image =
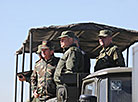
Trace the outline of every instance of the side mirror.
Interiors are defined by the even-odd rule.
[[[97,102],[97,97],[96,96],[88,95],[81,95],[79,99],[80,102]]]

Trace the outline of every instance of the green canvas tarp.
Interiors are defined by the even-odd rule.
[[[101,24],[93,23],[79,23],[77,24],[72,24],[61,26],[53,26],[38,28],[33,28],[29,30],[28,36],[26,40],[24,41],[25,47],[25,52],[28,53],[29,53],[30,45],[30,35],[32,35],[33,40],[32,47],[32,51],[35,52],[37,51],[37,46],[44,40],[48,40],[52,41],[52,42],[55,46],[55,52],[62,52],[62,49],[60,48],[59,39],[56,38],[64,31],[68,30],[72,30],[79,39],[80,41],[80,45],[83,50],[92,58],[95,58],[98,54],[101,48],[98,42],[98,34],[100,30],[104,29],[108,29],[112,31],[113,31],[113,43],[117,45],[121,51],[123,51],[127,48],[134,43],[138,41],[138,33],[137,31],[120,28],[115,27]],[[22,52],[23,47],[22,47],[15,53],[21,54]]]

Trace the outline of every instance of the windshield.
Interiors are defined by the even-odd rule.
[[[90,82],[86,84],[85,85],[84,90],[84,94],[87,95],[91,95],[96,96],[96,82]]]
[[[108,102],[132,102],[132,83],[131,78],[113,78],[110,80],[109,99],[110,101]]]

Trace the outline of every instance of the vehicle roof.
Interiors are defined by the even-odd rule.
[[[92,73],[85,78],[84,79],[84,80],[87,79],[95,77],[97,77],[110,74],[114,74],[117,73],[115,74],[119,73],[123,73],[132,72],[132,68],[126,67],[116,67],[112,68],[108,68],[97,71],[93,73]]]
[[[98,34],[100,30],[104,29],[108,29],[112,31],[113,31],[113,43],[117,45],[121,51],[123,51],[127,48],[133,44],[138,41],[138,31],[123,29],[124,28],[119,28],[111,26],[100,24],[95,23],[91,22],[92,23],[82,23],[72,24],[60,26],[53,26],[38,28],[31,28],[29,31],[27,39],[24,41],[25,47],[25,52],[27,53],[29,52],[30,34],[34,35],[33,36],[33,47],[32,51],[35,52],[37,51],[37,47],[40,43],[41,45],[41,41],[46,40],[50,40],[55,46],[55,52],[62,52],[62,49],[60,48],[59,39],[57,39],[58,35],[59,37],[61,33],[66,30],[72,30],[79,39],[80,41],[80,45],[83,50],[87,53],[90,58],[95,58],[98,54],[101,49],[101,47],[98,42]],[[21,46],[21,48],[15,53],[20,54],[22,53],[23,46]]]

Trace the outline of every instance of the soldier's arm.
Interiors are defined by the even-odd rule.
[[[117,65],[121,67],[125,67],[125,65],[124,58],[122,54],[118,48],[116,48],[115,52],[114,50],[113,59],[115,60],[116,64]]]
[[[57,85],[61,84],[60,78],[62,69],[60,66],[60,64],[62,61],[61,59],[58,64],[56,70],[55,68],[54,76],[54,80],[56,84]]]
[[[78,63],[79,59],[79,55],[78,54],[75,50],[71,50],[68,55],[68,57],[66,63],[66,69],[67,69],[66,73],[70,73],[77,72],[78,69],[77,69],[79,65],[79,61]]]
[[[36,68],[35,68],[31,76],[31,86],[33,91],[35,91],[37,88],[37,77]]]
[[[32,72],[33,71],[26,71],[24,72],[18,73],[17,75],[20,81],[25,81],[30,83],[30,79]]]
[[[25,78],[26,82],[30,82],[30,77],[32,76],[26,76]]]
[[[58,63],[56,68],[55,69],[54,76],[54,80],[56,84],[56,85],[60,85],[61,83],[60,77],[62,72],[65,67],[65,66],[67,55],[69,53],[65,54],[62,56],[62,59],[61,57]]]
[[[25,75],[24,74],[25,80],[25,81],[30,83],[31,77],[31,75],[33,71],[27,71]]]

